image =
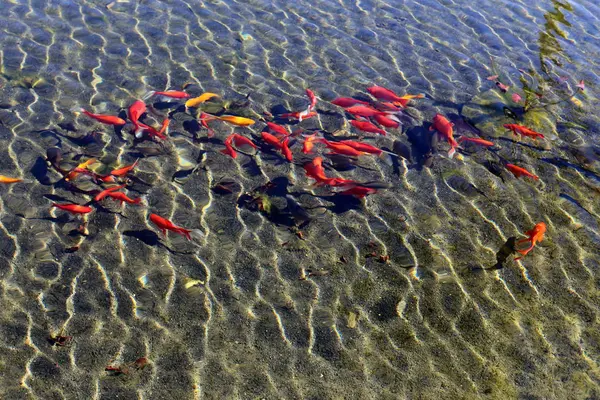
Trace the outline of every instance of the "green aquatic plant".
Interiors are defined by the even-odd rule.
[[[520,76],[519,77],[520,88],[514,88],[503,83],[508,81],[491,58],[491,67],[493,75],[486,79],[494,81],[499,91],[505,105],[504,112],[506,116],[516,119],[518,115],[526,114],[534,110],[547,109],[550,107],[569,101],[579,107],[583,106],[581,100],[575,96],[584,91],[584,83],[581,81],[573,86],[569,83],[568,78],[559,76],[549,68],[543,68],[540,75],[533,69],[526,70],[519,69]]]

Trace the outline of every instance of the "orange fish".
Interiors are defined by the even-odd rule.
[[[530,177],[538,181],[539,177],[531,173],[525,169],[521,167],[517,166],[513,164],[506,164],[506,168],[517,178],[521,177],[522,176]]]
[[[155,96],[159,96],[178,99],[189,98],[192,96],[187,93],[182,91],[170,90],[168,91],[152,91],[147,93],[143,98],[144,100],[149,98],[150,97]]]
[[[453,125],[450,121],[440,114],[436,114],[434,118],[433,117],[433,122],[429,129],[431,131],[435,130],[439,132],[443,138],[447,140],[451,147],[448,153],[448,157],[452,158],[455,153],[458,144],[453,136]]]
[[[358,157],[367,153],[357,150],[354,148],[345,144],[338,142],[331,142],[324,139],[320,139],[320,142],[325,144],[327,148],[331,150],[331,154],[338,154],[345,155],[353,157]]]
[[[92,158],[85,161],[85,162],[81,163],[70,171],[69,172],[65,178],[66,181],[70,181],[76,178],[80,173],[87,174],[87,173],[88,172],[87,167],[97,162],[97,160]],[[94,175],[92,174],[88,174],[89,175]]]
[[[255,123],[255,121],[251,119],[242,117],[229,115],[224,115],[226,116],[214,116],[214,118],[230,123],[230,124],[238,126],[243,127],[249,126]]]
[[[139,159],[137,159],[133,164],[122,168],[111,171],[110,175],[115,176],[123,176],[125,175],[136,167],[139,161]]]
[[[539,137],[540,138],[544,138],[544,135],[540,133],[534,131],[524,126],[515,124],[505,124],[503,126],[513,132],[514,135],[520,134],[521,136],[525,136],[530,137],[535,140]]]
[[[261,137],[265,142],[278,149],[278,150],[281,149],[282,145],[279,139],[276,137],[268,133],[269,132],[261,132]]]
[[[325,171],[322,165],[323,158],[319,157],[315,157],[310,163],[305,163],[304,166],[305,172],[308,177],[316,180],[318,184],[326,183],[330,179],[325,175]]]
[[[108,193],[119,190],[120,189],[125,187],[126,185],[127,184],[122,184],[124,185],[115,186],[108,188],[100,192],[95,196],[93,200],[97,202],[100,201],[108,195]]]
[[[423,94],[419,94],[415,95],[409,95],[401,96],[399,101],[394,103],[401,106],[404,107],[413,99],[421,99],[425,97]]]
[[[516,242],[517,245],[523,243],[530,242],[530,246],[528,248],[521,250],[516,250],[523,256],[515,258],[516,261],[522,258],[526,255],[535,247],[536,243],[540,242],[544,239],[544,235],[546,231],[546,224],[543,222],[538,222],[534,227],[534,228],[524,233],[529,237],[526,239],[522,239]]]
[[[140,204],[142,200],[141,198],[132,199],[128,197],[125,193],[121,192],[116,192],[112,191],[108,193],[107,192],[107,196],[112,198],[121,202],[121,203],[126,202],[130,204]]]
[[[22,179],[16,178],[11,178],[6,176],[0,175],[0,183],[3,183],[8,184],[13,183],[22,182]]]
[[[185,237],[189,240],[191,240],[191,236],[190,234],[192,231],[175,225],[170,221],[156,214],[150,214],[149,218],[161,231],[166,238],[167,230],[177,233]]]
[[[286,113],[279,115],[279,118],[296,119],[300,121],[314,117],[318,115],[317,112],[305,110],[306,111],[298,112]]]
[[[378,156],[382,154],[383,152],[384,151],[374,146],[370,145],[366,143],[349,140],[341,140],[343,141],[338,142],[348,146],[365,153],[373,154]]]
[[[82,108],[74,110],[80,112],[84,114],[89,117],[94,119],[101,123],[109,125],[120,126],[125,125],[126,121],[118,117],[114,116],[98,114],[94,114]]]
[[[52,207],[56,207],[65,211],[75,214],[86,214],[91,212],[92,208],[88,206],[84,206],[76,204],[68,203],[70,204],[62,204],[54,203],[53,202]]]

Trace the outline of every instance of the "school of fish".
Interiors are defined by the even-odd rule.
[[[224,148],[215,153],[237,159],[240,153],[252,158],[260,151],[267,150],[280,155],[283,160],[293,164],[298,149],[305,156],[313,157],[302,164],[306,176],[314,181],[314,187],[327,187],[335,196],[352,196],[361,199],[389,186],[379,182],[361,182],[334,176],[326,172],[323,162],[325,157],[346,158],[354,161],[362,157],[376,157],[387,163],[400,156],[394,152],[379,148],[366,142],[370,135],[400,135],[402,123],[400,117],[413,100],[425,98],[422,94],[400,96],[389,89],[379,86],[370,86],[366,90],[372,98],[366,95],[361,99],[346,97],[337,98],[329,103],[341,108],[349,120],[349,125],[358,132],[360,140],[334,140],[327,132],[317,131],[309,132],[301,129],[291,132],[285,124],[291,121],[300,122],[317,116],[318,97],[311,89],[304,89],[308,102],[306,109],[288,112],[262,119],[263,126],[260,136],[249,137],[239,133],[231,133],[222,141]],[[134,100],[126,111],[127,119],[113,115],[96,114],[83,108],[72,109],[101,124],[120,128],[131,133],[137,142],[144,141],[161,142],[170,140],[168,132],[172,114],[165,117],[159,127],[143,122],[150,102],[167,102],[171,107],[194,116],[200,128],[210,139],[218,134],[218,121],[237,127],[254,127],[257,121],[246,117],[224,114],[220,115],[210,114],[197,109],[207,102],[221,98],[220,94],[206,93],[194,97],[184,90],[151,91],[141,99]],[[59,148],[52,148],[47,151],[46,162],[78,193],[85,192],[76,188],[76,182],[81,179],[91,180],[99,189],[86,192],[91,199],[81,204],[53,202],[51,207],[79,216],[84,219],[79,232],[85,235],[86,216],[94,211],[95,207],[105,201],[116,201],[133,205],[142,205],[143,198],[130,198],[125,192],[130,182],[128,178],[133,174],[141,159],[129,165],[112,168],[108,174],[97,174],[91,167],[101,162],[92,157],[71,168],[65,169],[61,163],[63,157]],[[435,114],[429,128],[439,140],[449,146],[447,155],[451,160],[465,144],[479,146],[488,149],[493,148],[494,142],[479,137],[455,136],[454,124],[442,114]],[[546,226],[545,222],[540,222],[524,233],[528,238],[517,241],[514,250],[522,255],[517,260],[528,254],[544,237]],[[193,231],[179,226],[158,214],[150,213],[148,218],[165,237],[168,231],[191,240]],[[544,135],[525,126],[505,123],[504,127],[514,135],[533,140],[544,139]],[[540,179],[535,174],[516,164],[504,162],[503,166],[517,178]],[[16,184],[24,180],[0,175],[0,184]],[[505,85],[497,85],[502,92],[508,89]],[[518,248],[525,243],[530,245],[526,248]]]

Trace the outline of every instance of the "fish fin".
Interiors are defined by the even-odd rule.
[[[389,154],[391,153],[383,152],[378,156],[386,165],[393,166],[393,160],[391,155]]]
[[[148,99],[153,96],[157,92],[155,91],[150,91],[148,92],[143,96],[141,100],[144,101]]]
[[[191,241],[192,239],[190,233],[193,231],[188,229],[183,228],[179,228],[175,231],[178,233],[185,237],[186,237],[186,239]]]
[[[448,156],[451,158],[453,158],[456,151],[456,148],[455,147],[451,147],[449,151],[448,152]]]
[[[139,139],[143,136],[144,128],[140,126],[139,126],[135,129],[134,134],[137,139]]]
[[[70,111],[74,113],[81,113],[85,112],[85,109],[79,106],[76,106],[70,109]]]
[[[434,129],[432,124],[429,128],[429,131],[433,131]]]

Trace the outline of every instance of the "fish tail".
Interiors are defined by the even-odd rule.
[[[456,147],[454,146],[452,146],[448,152],[448,156],[449,158],[453,158],[456,151]]]
[[[191,237],[190,233],[193,231],[188,229],[183,228],[179,228],[174,231],[182,235],[187,239],[191,241]]]
[[[140,139],[143,135],[144,129],[145,131],[144,127],[141,126],[137,124],[136,125],[134,132],[134,136],[138,139]]]
[[[393,160],[391,154],[387,152],[383,152],[383,150],[378,156],[384,163],[390,166],[394,165],[393,164]]]
[[[521,250],[517,250],[518,252],[524,256],[528,254],[534,247],[535,245],[532,240],[532,244],[526,249]]]
[[[83,108],[79,106],[76,106],[70,109],[70,111],[74,113],[82,113],[86,114],[90,113],[88,112]]]
[[[156,91],[151,91],[147,92],[142,98],[142,101],[144,101],[155,95]]]

